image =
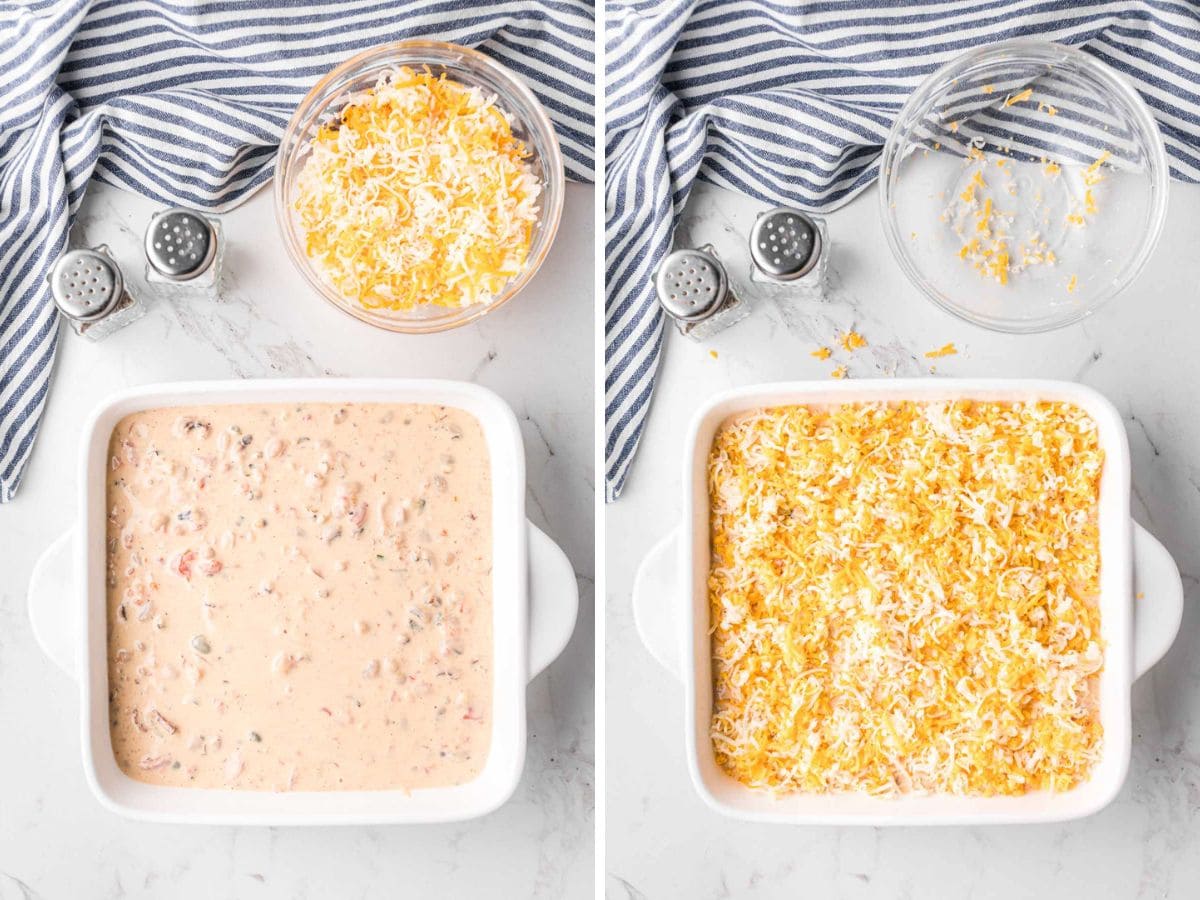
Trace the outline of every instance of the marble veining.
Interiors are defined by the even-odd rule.
[[[407,337],[377,331],[328,306],[295,275],[278,240],[268,191],[223,218],[229,244],[221,299],[153,301],[148,316],[97,345],[64,331],[47,416],[21,492],[0,514],[0,900],[36,898],[346,898],[392,896],[580,898],[592,896],[594,807],[593,636],[594,549],[593,508],[592,270],[576,263],[593,257],[592,188],[571,184],[556,245],[541,272],[521,296],[476,324],[440,335]],[[528,687],[528,750],[523,778],[513,800],[483,820],[435,827],[284,829],[159,826],[126,821],[102,809],[85,783],[81,762],[77,688],[36,647],[25,611],[27,582],[38,553],[71,525],[75,514],[77,445],[81,420],[102,397],[123,387],[155,381],[317,375],[440,377],[472,380],[496,391],[516,409],[527,450],[528,516],[564,547],[574,564],[581,593],[579,625],[565,653]],[[135,289],[144,286],[141,239],[155,204],[104,186],[92,185],[72,238],[79,244],[108,243]]]
[[[833,244],[828,295],[824,301],[795,302],[780,288],[749,281],[747,236],[759,204],[703,184],[694,189],[679,236],[680,246],[711,242],[727,264],[735,289],[754,305],[754,315],[702,345],[671,335],[646,431],[625,494],[606,510],[606,761],[608,776],[606,887],[609,898],[919,898],[1180,898],[1196,896],[1200,877],[1200,499],[1200,420],[1195,413],[1194,385],[1200,384],[1200,359],[1193,349],[1200,329],[1200,261],[1193,248],[1200,187],[1174,183],[1164,239],[1142,276],[1107,308],[1071,327],[1045,335],[1009,336],[978,329],[937,309],[906,282],[886,247],[873,191],[828,217]],[[642,647],[633,624],[629,596],[636,567],[649,547],[679,521],[683,434],[700,399],[728,387],[775,380],[825,379],[841,363],[853,378],[911,375],[1014,376],[1079,380],[1108,395],[1124,416],[1133,454],[1133,516],[1169,547],[1185,577],[1186,605],[1181,632],[1169,654],[1133,687],[1133,754],[1129,778],[1116,801],[1093,818],[1057,825],[974,828],[796,828],[739,823],[707,810],[691,786],[684,757],[681,687]],[[867,337],[869,346],[847,354],[834,341],[849,326]],[[923,353],[954,340],[960,354],[930,361]],[[809,356],[819,345],[834,348],[827,362]]]

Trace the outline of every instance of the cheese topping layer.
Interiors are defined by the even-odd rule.
[[[918,792],[990,795],[1069,789],[1086,778],[1102,752],[1097,689],[1103,658],[1098,598],[1100,562],[1097,505],[1104,458],[1094,422],[1080,408],[1064,403],[982,403],[966,402],[777,407],[732,417],[716,434],[709,461],[712,555],[709,582],[714,688],[711,736],[718,765],[744,785],[774,792],[863,791],[878,795]]]
[[[541,184],[528,165],[529,151],[513,134],[509,116],[477,88],[403,67],[384,75],[375,88],[353,98],[342,111],[339,122],[322,127],[313,139],[311,154],[298,178],[295,207],[306,235],[306,252],[323,279],[340,294],[367,307],[406,311],[425,304],[456,308],[491,301],[522,268],[529,252]]]

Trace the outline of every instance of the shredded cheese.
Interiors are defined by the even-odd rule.
[[[1091,187],[1103,180],[1105,176],[1101,169],[1105,162],[1107,162],[1111,155],[1109,151],[1105,151],[1084,171],[1083,180],[1086,186]]]
[[[823,346],[812,352],[809,354],[817,359],[824,360],[829,359],[832,354],[831,348]]]
[[[936,358],[954,355],[958,353],[956,346],[953,342],[950,342],[937,349],[925,352],[924,356],[927,358]]]
[[[1041,156],[1041,174],[1052,183],[1046,186],[1050,199],[1041,187],[1031,185],[1021,172],[1016,171],[1008,158],[994,158],[995,170],[988,168],[988,156],[976,142],[966,146],[963,176],[953,190],[943,192],[942,199],[951,198],[939,217],[958,237],[958,257],[982,277],[1004,286],[1036,266],[1056,265],[1057,255],[1042,234],[1043,230],[1055,240],[1063,239],[1064,230],[1089,226],[1089,218],[1100,214],[1104,188],[1095,186],[1106,179],[1112,153],[1104,151],[1085,169],[1073,166],[1065,171],[1062,164]],[[1028,90],[1008,97],[1009,105],[1032,99]],[[1052,215],[1060,209],[1065,229],[1051,226]],[[1075,185],[1081,177],[1083,184],[1083,198],[1077,199]]]
[[[867,340],[860,334],[852,330],[848,330],[840,337],[839,342],[844,350],[851,352],[862,347],[867,346]]]
[[[1030,99],[1033,92],[1033,88],[1028,88],[1023,91],[1015,95],[1007,97],[1004,103],[1004,107],[1010,107],[1018,103],[1026,101]]]
[[[529,250],[541,186],[528,163],[529,152],[512,132],[508,115],[478,89],[403,66],[384,75],[375,88],[353,98],[342,111],[339,122],[322,127],[311,141],[312,152],[299,177],[296,209],[307,236],[306,251],[322,278],[345,297],[373,309],[410,310],[424,304],[455,308],[490,301],[522,269]]]
[[[972,178],[960,196],[964,202],[970,203],[975,200],[976,192],[976,188],[986,188],[987,186],[983,178],[981,171],[976,170],[973,174]]]
[[[1063,403],[989,403],[963,402],[778,407],[733,417],[716,434],[708,463],[712,553],[708,585],[715,699],[710,732],[717,763],[741,784],[775,793],[857,791],[878,795],[923,792],[984,796],[1071,788],[1087,778],[1102,749],[1097,690],[1103,659],[1099,609],[1098,491],[1104,458],[1093,421],[1079,408]]]

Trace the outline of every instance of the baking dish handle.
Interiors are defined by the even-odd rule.
[[[566,555],[557,544],[531,522],[527,522],[529,557],[529,629],[528,679],[532,680],[559,656],[567,644],[574,630],[578,611],[578,586],[573,568]]]
[[[1183,606],[1183,588],[1178,568],[1166,548],[1146,530],[1135,522],[1133,528],[1134,584],[1134,661],[1135,679],[1140,677],[1164,656],[1175,639],[1181,625]]]
[[[76,644],[76,612],[74,608],[76,597],[70,553],[74,540],[74,530],[70,530],[53,542],[41,555],[35,564],[31,577],[28,593],[28,610],[34,635],[43,652],[68,675],[74,678],[77,670],[75,654]]]
[[[677,602],[678,542],[678,530],[672,530],[646,554],[635,575],[633,591],[633,611],[636,628],[643,643],[654,658],[677,678],[681,677],[678,642],[678,629],[674,611]]]

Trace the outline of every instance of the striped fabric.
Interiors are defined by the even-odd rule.
[[[769,202],[827,211],[847,202],[876,179],[878,156],[894,115],[913,88],[932,71],[971,48],[1003,39],[1033,37],[1077,45],[1127,76],[1139,89],[1161,126],[1174,179],[1200,181],[1200,4],[1167,0],[1096,2],[1056,0],[975,0],[900,4],[859,0],[790,3],[743,0],[674,0],[657,3],[610,0],[606,8],[606,337],[605,344],[606,494],[610,501],[619,497],[643,429],[665,336],[664,318],[657,308],[651,275],[669,250],[674,228],[696,178]],[[1066,130],[1087,121],[1088,98],[1076,98],[1055,121]],[[1037,135],[1031,134],[1024,150],[1037,158]],[[1080,159],[1091,152],[1081,128]]]
[[[467,0],[341,0],[324,2],[143,0],[0,0],[0,503],[12,500],[35,438],[53,367],[58,317],[44,279],[65,246],[69,227],[91,177],[167,203],[218,211],[232,209],[270,179],[276,145],[295,106],[318,77],[355,52],[386,41],[418,36],[480,47],[528,81],[556,124],[569,177],[590,181],[593,171],[594,95],[594,8],[585,0],[530,0],[484,3]]]

